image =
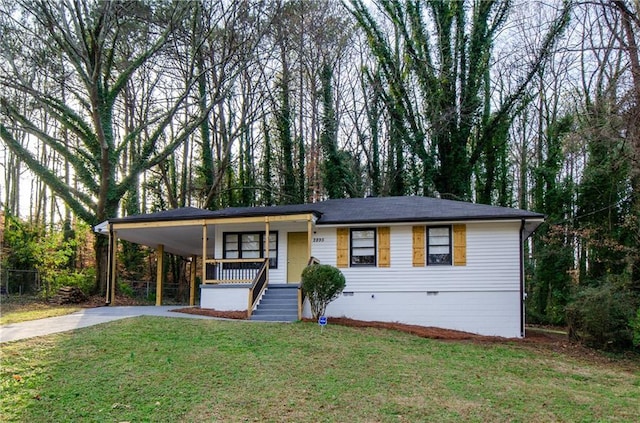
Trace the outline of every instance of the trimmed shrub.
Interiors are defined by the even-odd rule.
[[[598,287],[588,288],[579,293],[576,298],[567,308],[567,320],[570,339],[581,342],[590,347],[606,350],[619,350],[631,348],[633,339],[633,332],[631,324],[636,308],[633,294],[618,288],[609,283]]]
[[[313,318],[317,320],[319,317],[324,315],[327,305],[338,297],[341,293],[346,285],[345,277],[338,268],[329,265],[315,264],[306,267],[302,272],[301,283],[302,288],[305,295],[309,300]]]

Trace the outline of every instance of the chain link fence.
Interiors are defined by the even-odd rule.
[[[0,275],[0,287],[3,295],[37,295],[42,289],[41,279],[37,270],[4,269]]]
[[[46,288],[43,284],[38,271],[33,270],[3,269],[0,273],[0,294],[4,296],[20,296],[25,295],[34,296],[42,293]],[[155,281],[136,280],[118,280],[119,295],[126,295],[141,301],[155,302],[156,294],[156,285]],[[188,302],[188,288],[183,286],[181,291],[179,284],[167,283],[163,283],[163,302],[179,304]],[[199,295],[198,291],[195,295]]]
[[[126,295],[138,300],[154,302],[156,298],[156,281],[134,280],[128,280],[120,279],[118,282],[119,295]],[[182,293],[179,284],[167,283],[163,283],[163,303],[186,304],[189,298],[188,289],[183,286]]]

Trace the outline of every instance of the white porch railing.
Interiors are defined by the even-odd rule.
[[[256,259],[207,259],[204,264],[206,267],[204,284],[235,284],[244,283],[251,284],[255,279],[265,262],[265,258],[258,258]]]

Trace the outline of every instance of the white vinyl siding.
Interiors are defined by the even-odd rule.
[[[317,259],[323,264],[328,264],[333,266],[337,266],[337,257],[336,253],[337,245],[337,233],[336,228],[316,227],[314,230],[312,241],[312,250],[311,255]],[[345,269],[339,269],[342,271]]]
[[[413,266],[412,225],[390,225],[390,268],[355,266],[340,269],[346,278],[346,286],[342,295],[328,306],[326,315],[332,317],[343,316],[361,320],[380,321],[390,321],[427,326],[433,326],[495,336],[520,337],[520,251],[519,238],[520,222],[465,222],[466,262],[461,266],[442,266],[426,265],[418,267]],[[324,242],[312,244],[312,255],[323,263],[336,265],[336,228],[317,227],[315,237],[319,237]],[[452,235],[450,247],[453,253],[455,246]],[[310,317],[307,304],[303,315]]]
[[[447,291],[519,291],[520,276],[519,239],[520,222],[479,222],[466,224],[466,266],[432,266],[414,267],[412,261],[412,225],[390,226],[390,248],[391,266],[386,268],[362,266],[341,269],[346,278],[347,286],[344,291],[365,292],[387,292],[400,291],[404,292]],[[336,228],[317,227],[315,237],[323,238],[323,243],[312,243],[312,255],[325,264],[336,265]]]
[[[520,337],[520,251],[519,238],[520,222],[465,222],[466,262],[461,266],[442,266],[426,265],[415,267],[413,261],[413,224],[387,224],[389,244],[389,267],[364,266],[352,266],[340,269],[348,282],[342,295],[329,305],[326,314],[331,317],[343,316],[363,320],[395,321],[404,323],[453,329],[483,334],[510,337]],[[324,264],[337,265],[337,227],[314,226],[313,230],[311,255]],[[306,223],[273,223],[269,232],[278,232],[278,258],[282,264],[269,272],[269,283],[284,283],[286,279],[287,232],[306,232]],[[264,225],[218,225],[213,240],[218,258],[222,257],[223,232],[259,232],[265,230]],[[454,252],[456,240],[451,235],[449,248]],[[348,228],[367,230],[373,226]],[[304,313],[306,317],[310,316],[307,303]]]
[[[329,323],[332,317],[344,317],[367,321],[384,321],[443,328],[492,336],[515,338],[520,337],[520,292],[504,291],[490,291],[488,292],[441,292],[437,293],[427,292],[356,292],[347,296],[343,295],[329,304],[325,313],[329,318]],[[310,313],[307,301],[303,315],[309,317]]]

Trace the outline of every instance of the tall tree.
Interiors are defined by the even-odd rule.
[[[191,27],[184,33],[189,40],[189,50],[196,60],[198,72],[198,100],[201,114],[206,114],[208,120],[202,122],[196,143],[199,159],[197,188],[203,195],[202,205],[206,208],[214,209],[227,205],[234,201],[230,196],[235,188],[229,185],[236,153],[251,127],[258,119],[257,109],[259,90],[255,88],[254,75],[247,72],[258,67],[259,48],[275,12],[267,9],[263,2],[201,1],[191,20]],[[177,57],[177,63],[184,62],[184,58]]]
[[[333,74],[331,64],[325,62],[322,66],[321,80],[322,90],[322,103],[323,107],[322,126],[320,141],[324,155],[323,168],[323,177],[325,188],[329,198],[344,198],[346,193],[344,184],[346,178],[344,165],[341,161],[341,157],[339,153],[337,135],[337,125],[334,106],[333,89],[332,80]]]
[[[294,136],[293,132],[294,122],[293,108],[291,103],[293,74],[291,60],[291,45],[292,47],[290,20],[295,8],[293,4],[282,5],[278,4],[278,12],[274,25],[274,36],[280,68],[276,86],[277,98],[274,102],[274,111],[277,136],[277,142],[279,149],[281,184],[282,191],[279,202],[284,204],[297,203],[296,176],[294,166]]]
[[[626,54],[631,75],[631,86],[628,91],[629,99],[625,116],[626,130],[626,139],[631,150],[631,203],[632,207],[629,228],[632,232],[632,239],[637,243],[640,238],[640,50],[639,46],[640,40],[640,4],[636,1],[616,0],[611,3],[621,15],[622,31],[617,38],[622,49]],[[640,295],[640,250],[637,246],[631,258],[631,276],[634,289],[637,295]],[[607,2],[603,2],[604,6],[608,6]]]
[[[153,71],[163,75],[163,67],[153,59],[170,44],[175,27],[190,7],[189,3],[149,4],[137,2],[115,2],[20,0],[18,10],[8,11],[7,1],[2,4],[3,12],[11,17],[2,22],[22,40],[39,39],[43,44],[36,46],[19,45],[2,50],[0,110],[5,122],[0,123],[0,136],[7,146],[67,204],[78,217],[93,225],[117,214],[118,204],[125,194],[131,190],[139,174],[161,162],[172,153],[201,122],[202,117],[198,114],[170,140],[164,141],[165,129],[178,111],[186,105],[191,86],[172,87],[168,108],[156,108],[145,123],[133,129],[125,136],[120,136],[119,111],[127,83],[136,77],[145,64],[153,65]],[[67,159],[81,187],[70,186],[18,141],[25,132]],[[75,148],[68,150],[64,139],[42,130],[38,122],[31,119],[12,100],[7,91],[21,92],[31,97],[33,106],[43,110],[78,140]],[[42,71],[48,57],[60,57],[63,65],[57,78],[65,83],[69,99],[66,103],[58,91],[34,86],[28,76]],[[96,240],[97,289],[105,290],[107,245],[103,236]],[[119,164],[129,145],[140,142],[138,161],[130,165],[126,173],[120,173]],[[140,139],[143,130],[148,131],[148,138]],[[160,95],[155,91],[147,95]]]
[[[548,31],[519,84],[505,96],[495,110],[486,116],[483,99],[487,92],[485,77],[490,66],[493,44],[498,32],[504,27],[511,3],[499,1],[457,1],[435,0],[425,2],[414,0],[380,0],[375,3],[385,17],[378,20],[361,0],[351,0],[350,10],[366,34],[373,53],[381,67],[388,89],[388,95],[407,130],[406,142],[412,153],[423,162],[423,193],[428,194],[433,186],[441,193],[470,200],[473,167],[486,157],[495,133],[510,121],[514,108],[522,98],[530,81],[552,51],[555,42],[568,23],[570,4],[566,2],[555,20],[550,23]],[[437,150],[437,169],[433,177],[432,158],[429,143]],[[393,54],[393,44],[401,42],[403,54],[399,57]],[[394,34],[391,38],[383,30],[383,20],[392,26]],[[420,101],[413,101],[416,90]],[[435,41],[430,35],[435,31]],[[412,77],[406,77],[408,71]]]

